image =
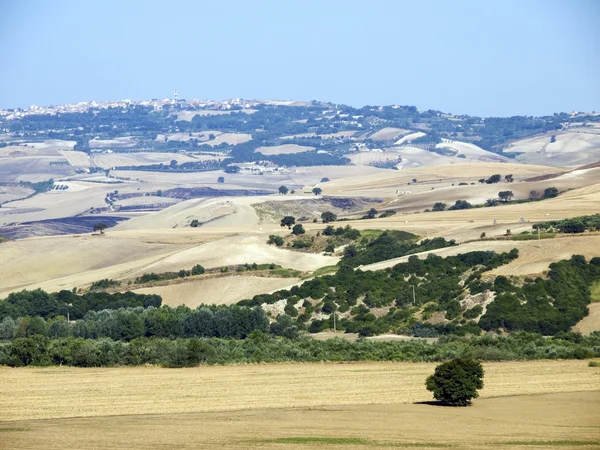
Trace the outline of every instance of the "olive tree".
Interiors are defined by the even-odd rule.
[[[471,400],[478,397],[477,389],[483,389],[483,377],[484,373],[483,368],[480,362],[476,360],[468,358],[457,358],[444,363],[436,367],[434,374],[428,377],[425,384],[428,390],[433,392],[433,397],[447,405],[456,406],[467,406],[471,404]]]

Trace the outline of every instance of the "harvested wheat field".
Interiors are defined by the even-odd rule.
[[[586,361],[539,361],[484,364],[486,388],[471,408],[450,408],[414,403],[432,400],[424,385],[425,378],[434,371],[435,364],[383,363],[336,364],[297,364],[201,367],[189,369],[165,369],[150,367],[98,369],[48,368],[0,369],[0,434],[10,448],[79,448],[85,440],[87,448],[252,448],[321,448],[326,445],[336,448],[372,448],[386,446],[484,448],[491,443],[496,447],[525,448],[538,441],[536,448],[549,448],[557,444],[544,445],[539,442],[562,442],[561,447],[588,442],[600,445],[600,431],[596,421],[600,413],[599,370],[588,366]]]
[[[229,305],[241,300],[251,298],[255,295],[286,288],[296,283],[298,279],[292,278],[263,277],[255,276],[229,276],[204,279],[182,283],[138,289],[133,292],[141,294],[159,294],[163,300],[162,304],[172,306],[185,305],[194,308],[201,304]]]

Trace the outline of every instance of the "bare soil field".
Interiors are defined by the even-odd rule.
[[[0,184],[0,204],[11,201],[17,199],[26,197],[33,194],[34,190],[25,186],[8,184]]]
[[[294,364],[204,367],[174,370],[149,367],[96,369],[54,368],[0,369],[0,434],[10,448],[80,448],[83,441],[87,448],[293,448],[348,448],[405,447],[510,448],[574,448],[586,443],[593,449],[600,439],[597,417],[600,412],[600,393],[598,389],[598,369],[587,367],[587,361],[541,361],[485,364],[485,388],[470,408],[451,408],[414,403],[431,401],[431,394],[425,390],[424,379],[434,371],[435,364],[380,363],[340,364]]]
[[[177,112],[178,119],[181,120],[191,121],[195,116],[220,115],[227,115],[233,112],[239,113],[238,112],[249,114],[252,114],[258,111],[257,110],[251,109],[243,109],[241,110],[232,111],[230,110],[211,110],[189,111],[183,111]]]
[[[299,280],[292,278],[287,278],[248,276],[228,276],[205,279],[176,284],[138,289],[133,291],[142,294],[159,294],[163,300],[162,304],[172,306],[186,305],[189,307],[194,308],[201,304],[207,304],[228,305],[233,304],[241,300],[251,298],[255,295],[286,288]]]
[[[119,166],[131,166],[157,164],[163,163],[168,165],[172,160],[176,160],[179,164],[189,162],[198,161],[198,159],[183,154],[167,153],[104,153],[102,154],[97,154],[93,156],[93,161],[95,165],[106,169]],[[216,159],[208,157],[207,159]]]
[[[600,131],[596,128],[574,128],[569,130],[552,133],[551,132],[520,140],[511,144],[506,151],[523,153],[515,158],[523,163],[551,165],[558,167],[575,167],[595,162],[600,159]],[[556,141],[551,143],[551,135],[555,135]]]
[[[247,142],[251,140],[252,138],[250,134],[238,133],[224,133],[215,137],[215,139],[202,143],[202,145],[215,146],[220,145],[218,144],[225,143],[235,145]]]
[[[398,128],[390,127],[386,127],[369,136],[369,139],[376,141],[387,141],[392,140],[409,133],[409,130]]]
[[[600,330],[600,303],[592,303],[588,306],[589,310],[589,315],[582,319],[578,324],[573,327],[573,331],[579,332],[583,335],[590,335],[594,331]]]
[[[261,153],[265,155],[292,154],[297,153],[310,151],[315,149],[314,147],[298,145],[296,144],[286,144],[282,145],[263,147],[259,147],[253,152],[257,153]]]

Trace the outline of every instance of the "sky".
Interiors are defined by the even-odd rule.
[[[105,100],[167,98],[177,89],[180,98],[224,100],[229,98],[319,100],[356,106],[400,104],[452,113],[484,116],[543,115],[559,112],[600,111],[600,0],[418,0],[342,0],[207,1],[59,0],[0,0],[0,109]]]

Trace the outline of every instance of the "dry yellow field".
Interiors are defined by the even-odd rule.
[[[261,277],[256,276],[228,276],[203,279],[196,281],[137,289],[133,292],[144,294],[159,294],[163,299],[162,304],[172,306],[185,305],[194,308],[202,304],[228,305],[244,299],[250,298],[256,295],[286,288],[296,283],[299,279],[293,278]]]
[[[471,408],[449,408],[416,403],[432,399],[424,387],[424,380],[434,369],[434,364],[380,363],[333,364],[296,364],[204,367],[189,369],[163,369],[151,367],[99,369],[49,368],[0,369],[0,438],[4,448],[93,448],[316,448],[439,447],[474,448],[529,448],[537,442],[536,448],[570,448],[588,441],[590,449],[600,444],[600,389],[598,368],[589,368],[586,361],[539,361],[539,362],[485,363],[485,388]]]

